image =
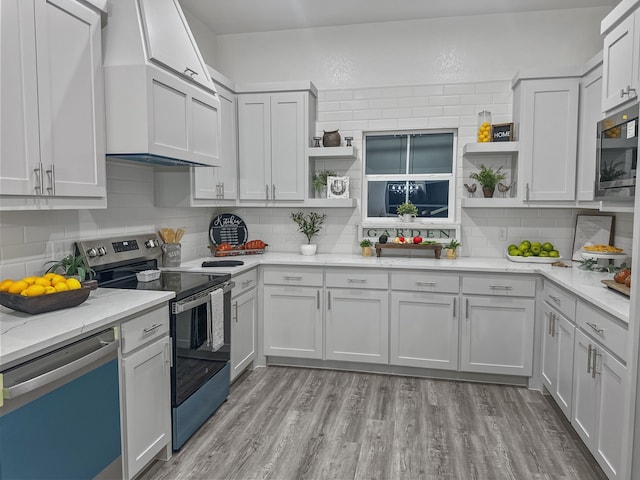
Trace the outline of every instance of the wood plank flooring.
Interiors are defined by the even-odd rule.
[[[276,480],[321,479],[354,479],[513,480],[607,479],[552,401],[540,393],[525,388],[340,371],[271,366],[250,372],[233,385],[228,400],[168,462],[156,462],[139,480],[271,479]]]

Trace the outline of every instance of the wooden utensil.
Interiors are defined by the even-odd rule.
[[[157,233],[159,237],[162,241],[164,243],[166,243],[166,240],[162,231],[163,230],[158,230]]]
[[[177,243],[179,243],[183,237],[184,233],[184,231],[182,228],[178,228],[176,232],[175,241]]]

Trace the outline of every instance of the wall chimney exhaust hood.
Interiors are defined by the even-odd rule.
[[[103,30],[107,157],[162,166],[219,166],[220,102],[214,85],[177,0],[108,0],[108,24]]]

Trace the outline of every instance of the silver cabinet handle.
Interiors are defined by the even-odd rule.
[[[198,72],[195,71],[188,67],[187,66],[183,72],[183,73],[188,75],[192,77],[195,75],[198,75]]]
[[[560,297],[553,295],[550,294],[549,297],[552,300],[556,303],[560,303],[561,301]]]
[[[265,194],[267,201],[269,198],[269,187],[267,183],[265,186]]]
[[[491,289],[502,290],[512,290],[513,287],[508,285],[489,285],[490,290]]]
[[[223,199],[225,198],[225,195],[224,182],[221,182],[220,185],[220,198]]]
[[[303,277],[301,276],[283,276],[283,279],[286,280],[302,280]]]
[[[49,195],[54,196],[55,196],[55,169],[54,164],[51,164],[50,169],[46,170],[47,175],[48,174],[50,185],[47,189],[49,191]]]
[[[530,190],[529,183],[526,183],[525,187],[526,191],[526,201],[529,201],[530,194]]]
[[[161,324],[155,324],[150,327],[143,329],[144,334],[145,333],[149,333],[157,329],[163,325]]]
[[[40,163],[38,168],[34,168],[34,171],[36,175],[36,184],[34,188],[35,192],[36,190],[37,195],[42,195],[43,193],[43,167],[42,163]]]
[[[552,319],[551,326],[552,326],[551,331],[551,336],[554,338],[557,332],[556,329],[556,325],[557,317],[555,313],[552,313],[551,316],[551,321]]]
[[[367,280],[365,279],[356,279],[350,278],[346,280],[350,283],[358,283],[363,284],[367,282]]]
[[[275,200],[276,198],[276,189],[275,184],[272,184],[272,200]]]
[[[436,286],[437,284],[437,282],[423,282],[417,281],[415,282],[417,286]]]
[[[548,335],[552,335],[552,315],[553,315],[550,311],[548,314]]]
[[[601,328],[596,324],[591,323],[589,322],[585,322],[586,324],[587,325],[596,332],[600,334],[604,332],[605,330]]]
[[[457,299],[455,296],[453,299],[453,318],[456,318],[456,307]]]
[[[237,324],[238,322],[238,301],[234,302],[234,315],[235,313],[234,319]]]
[[[329,290],[327,293],[327,310],[331,310],[331,295]]]
[[[465,300],[465,318],[469,319],[469,300],[467,297]]]
[[[321,291],[317,290],[317,309],[320,310],[320,292]]]
[[[601,372],[597,372],[596,368],[597,364],[597,357],[601,356],[602,355],[597,353],[597,350],[594,346],[593,351],[592,361],[591,374],[593,379],[595,379],[597,374]]]
[[[250,279],[250,280],[243,281],[241,284],[241,288],[245,288],[249,286],[249,285],[254,281]]]
[[[633,92],[634,95],[633,96],[635,97],[636,90],[635,89],[630,87],[630,85],[628,85],[627,84],[626,89],[621,89],[620,96],[621,98],[625,96],[626,95],[630,98],[632,97],[631,93]]]
[[[592,345],[590,343],[588,346],[587,369],[587,373],[591,373],[591,360],[593,349]]]
[[[168,364],[170,369],[172,365],[172,358],[171,341],[167,341],[164,346],[165,364]]]

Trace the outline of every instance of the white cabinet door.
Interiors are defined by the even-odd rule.
[[[124,450],[125,478],[131,479],[168,444],[171,445],[171,384],[170,375],[171,361],[169,336],[144,347],[122,359],[124,388],[121,393],[125,410],[124,433]]]
[[[256,355],[257,302],[257,290],[254,288],[232,299],[231,342],[231,380],[238,376],[254,359]]]
[[[627,395],[627,376],[626,367],[619,362],[611,355],[598,345],[596,367],[597,382],[599,391],[597,399],[597,432],[595,440],[595,448],[593,452],[596,459],[610,479],[619,478],[624,478],[622,460],[625,447],[624,437],[625,427],[625,399]]]
[[[544,321],[543,325],[542,354],[542,381],[566,417],[570,420],[571,415],[573,392],[574,334],[576,326],[544,302],[543,307],[543,315]]]
[[[190,99],[191,103],[190,110],[191,117],[188,123],[190,135],[190,149],[193,155],[195,161],[208,165],[218,165],[220,157],[221,124],[220,117],[220,102],[218,97],[213,97],[207,93],[198,91],[194,91],[191,95]]]
[[[238,130],[239,182],[240,200],[268,200],[271,196],[271,143],[270,120],[270,95],[255,95],[239,95],[238,100]]]
[[[389,295],[387,291],[381,291],[362,289],[328,289],[327,294],[326,325],[325,330],[325,358],[331,360],[339,360],[359,362],[384,364],[388,363],[389,313]]]
[[[563,201],[575,199],[579,88],[577,78],[556,78],[550,79],[520,80],[520,90],[520,153],[519,158],[522,168],[522,184],[525,189],[524,201]]]
[[[596,150],[597,146],[596,137],[597,122],[603,118],[602,109],[602,65],[601,63],[581,79],[580,96],[580,109],[578,143],[578,174],[576,199],[583,201],[592,201],[594,194],[595,173],[596,165]]]
[[[635,24],[637,20],[637,14],[631,14],[607,34],[604,39],[603,56],[602,110],[606,112],[637,98],[638,92],[639,66],[635,45],[637,45]]]
[[[499,297],[463,296],[464,315],[461,320],[461,362],[460,369],[464,371],[527,376],[532,375],[533,355],[533,336],[535,303],[533,299]]]
[[[266,285],[263,292],[264,302],[264,355],[322,359],[322,308],[321,289],[312,287]]]
[[[0,70],[0,132],[0,193],[4,195],[41,195],[39,138],[38,123],[37,82],[34,11],[34,3],[22,0],[1,0],[0,5],[0,61],[3,66]]]
[[[147,50],[150,59],[209,89],[213,90],[214,86],[188,24],[184,16],[178,0],[139,0],[141,11]]]
[[[271,176],[272,200],[303,200],[304,196],[306,156],[305,151],[308,144],[308,122],[305,118],[305,93],[278,93],[271,96]]]
[[[596,382],[592,370],[592,355],[593,341],[588,338],[582,331],[576,329],[575,338],[574,361],[574,379],[573,412],[571,420],[572,425],[587,447],[592,451],[595,443],[596,427],[596,414],[598,391]]]
[[[458,362],[458,318],[456,304],[458,297],[454,295],[443,295],[418,292],[391,292],[390,348],[390,364],[439,369],[456,370]]]

